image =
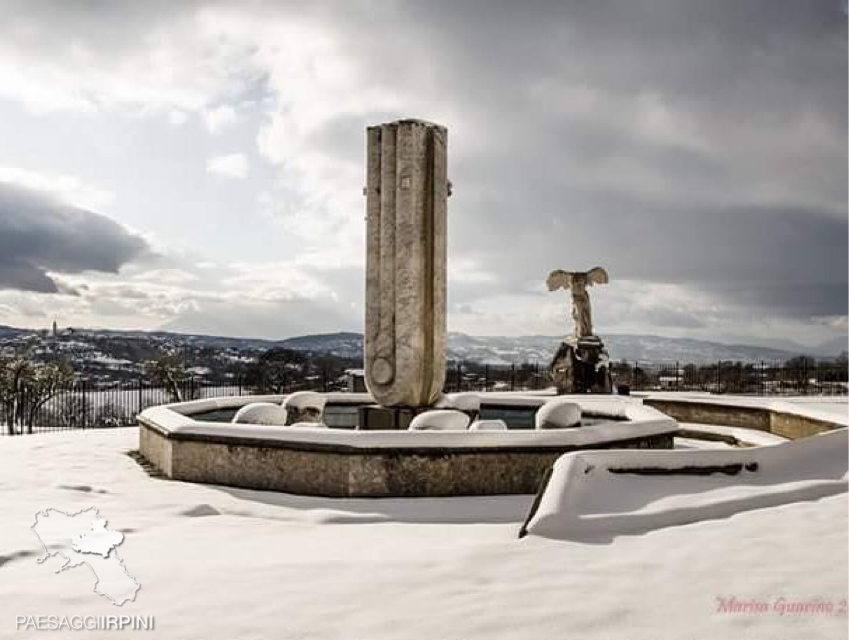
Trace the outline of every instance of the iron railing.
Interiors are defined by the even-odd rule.
[[[261,387],[247,385],[239,378],[229,382],[211,382],[191,376],[172,384],[155,384],[140,378],[109,383],[95,382],[83,379],[61,385],[48,397],[25,385],[0,403],[0,435],[9,435],[94,428],[129,426],[136,424],[136,416],[149,407],[181,401],[222,396],[245,396],[263,393],[289,393],[300,390],[330,391],[343,389],[339,380],[332,380],[325,372]]]
[[[0,435],[9,435],[78,429],[126,426],[135,424],[136,416],[146,408],[171,402],[220,396],[246,396],[262,393],[288,393],[299,390],[340,391],[349,389],[347,378],[324,371],[269,384],[247,385],[240,376],[222,383],[191,377],[170,385],[156,384],[140,379],[110,383],[78,380],[63,385],[47,397],[23,385],[16,393],[0,397]],[[611,369],[613,382],[618,392],[643,391],[677,391],[761,395],[847,395],[848,386],[846,365],[830,362],[807,362],[797,366],[773,363],[743,363],[721,362],[710,364],[675,363],[658,365],[635,362],[612,362]],[[515,365],[489,365],[471,362],[453,362],[447,368],[444,388],[446,392],[471,391],[523,391],[543,389],[551,386],[547,367],[536,363]]]

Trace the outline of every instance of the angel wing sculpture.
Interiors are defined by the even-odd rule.
[[[572,291],[572,315],[575,321],[575,337],[580,338],[592,335],[592,325],[590,301],[587,287],[596,284],[605,284],[609,282],[609,278],[605,269],[601,267],[595,267],[586,272],[569,272],[562,270],[555,270],[550,273],[546,281],[549,290],[554,291],[561,288]]]

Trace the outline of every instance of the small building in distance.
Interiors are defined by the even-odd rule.
[[[350,393],[363,393],[367,392],[365,381],[364,369],[347,369],[345,373],[347,380],[347,391]]]

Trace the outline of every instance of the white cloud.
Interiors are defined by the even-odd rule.
[[[207,163],[206,171],[209,173],[232,179],[243,179],[247,177],[249,168],[248,160],[245,154],[238,153],[210,158]]]
[[[205,9],[193,4],[179,5],[167,2],[158,7],[145,3],[135,11],[132,7],[120,22],[111,20],[99,11],[80,10],[64,2],[29,15],[25,13],[0,24],[0,95],[19,100],[34,112],[76,111],[93,114],[103,109],[126,108],[150,111],[178,109],[191,112],[219,103],[260,77],[251,63],[251,46],[204,28],[201,20]]]
[[[162,328],[212,334],[282,338],[311,332],[358,328],[359,321],[350,322],[341,311],[336,288],[319,276],[285,261],[257,264],[238,263],[220,267],[177,264],[167,268],[151,270],[130,266],[120,275],[86,273],[55,276],[62,291],[76,291],[77,295],[53,294],[49,308],[43,294],[20,291],[0,291],[0,317],[14,325],[35,327],[46,326],[55,314],[60,325],[73,326],[151,329]]]
[[[188,121],[188,114],[184,111],[177,109],[173,109],[168,115],[169,123],[175,126],[181,126]]]
[[[99,210],[113,202],[115,197],[113,192],[87,184],[75,176],[63,175],[53,175],[12,167],[0,167],[0,182],[11,183],[35,191],[48,194],[61,203],[89,209]]]
[[[222,129],[237,122],[238,118],[236,110],[232,106],[224,104],[210,109],[205,109],[202,113],[203,121],[207,129],[212,133],[216,133]]]
[[[163,268],[161,269],[145,269],[145,270],[133,275],[133,280],[137,282],[146,282],[171,285],[181,285],[198,280],[198,276],[184,269],[174,268]]]
[[[302,300],[335,299],[335,292],[321,278],[318,274],[290,262],[282,261],[270,263],[239,263],[228,266],[231,274],[221,279],[222,284],[240,298],[266,302]]]
[[[812,321],[816,324],[825,326],[845,332],[849,331],[849,316],[845,315],[831,315],[827,316],[816,316],[812,317]]]
[[[480,263],[473,258],[466,256],[455,256],[450,258],[450,263],[449,282],[458,283],[480,284],[497,282],[497,275],[480,267]]]

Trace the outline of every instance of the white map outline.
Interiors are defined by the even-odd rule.
[[[35,528],[39,524],[38,516],[42,515],[48,518],[50,510],[70,518],[89,511],[93,511],[95,517],[100,518],[99,509],[95,507],[88,507],[72,513],[68,513],[52,507],[36,512],[34,522],[30,527],[45,551],[45,556],[36,559],[37,563],[41,564],[51,557],[58,555],[65,559],[65,563],[53,572],[55,573],[84,564],[90,569],[95,578],[95,582],[92,591],[106,597],[116,606],[121,606],[128,601],[135,601],[136,596],[141,587],[140,583],[130,574],[117,552],[116,547],[123,543],[123,539],[111,548],[106,555],[113,554],[125,574],[132,580],[136,587],[132,597],[119,603],[107,593],[97,589],[100,579],[96,572],[90,563],[83,559],[77,564],[71,565],[71,559],[60,551],[51,552],[41,538]]]

